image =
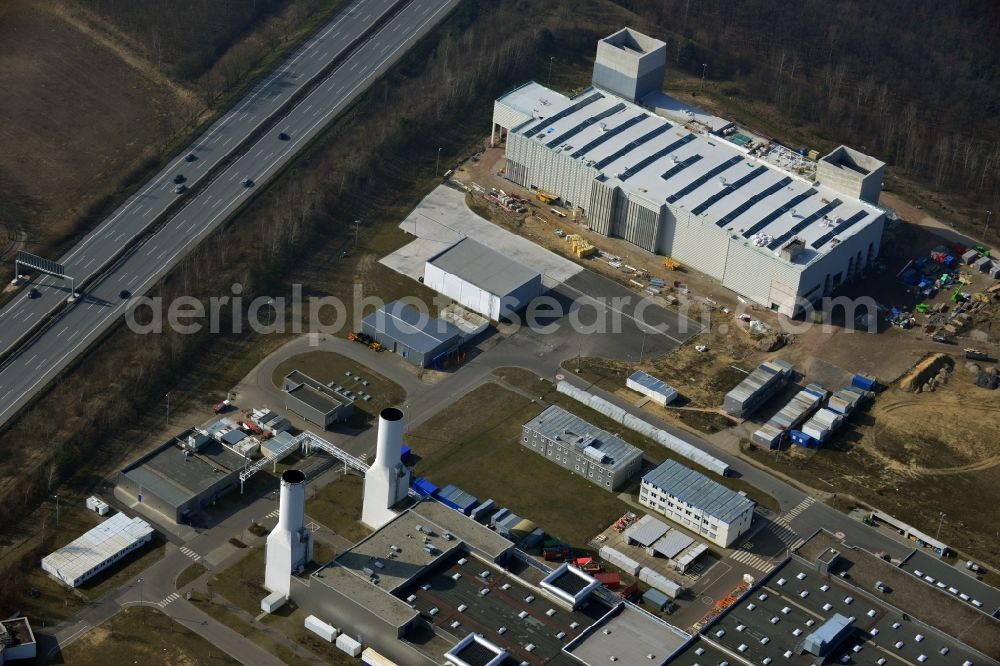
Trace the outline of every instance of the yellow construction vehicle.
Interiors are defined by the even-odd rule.
[[[383,346],[380,342],[376,341],[372,341],[369,345],[369,347],[372,351],[379,352],[383,350]]]
[[[551,204],[555,203],[559,200],[559,196],[543,189],[538,189],[536,193],[536,199],[545,204]]]
[[[663,261],[663,266],[669,270],[672,271],[678,270],[680,267],[680,263],[670,257],[665,257]]]

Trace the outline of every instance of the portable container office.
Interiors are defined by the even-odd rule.
[[[676,599],[683,591],[682,586],[659,573],[649,568],[642,568],[639,573],[638,577],[640,581],[644,582],[666,594],[672,599]]]
[[[771,449],[777,448],[783,434],[782,430],[769,423],[763,425],[752,434],[751,440],[758,445],[767,447]]]
[[[813,439],[808,435],[798,430],[794,429],[790,431],[789,436],[790,440],[796,445],[809,448],[813,446]]]
[[[830,436],[830,429],[814,421],[811,420],[802,426],[801,432],[820,442],[824,442]]]
[[[743,418],[755,411],[767,400],[776,393],[788,379],[793,371],[793,367],[786,362],[776,359],[761,364],[746,378],[725,395],[723,406],[726,412],[734,416]]]
[[[471,517],[478,522],[482,523],[487,521],[492,512],[495,508],[495,504],[493,499],[488,499],[472,510]]]
[[[855,374],[852,379],[852,386],[868,391],[874,391],[877,385],[877,381],[873,378],[862,374]]]
[[[641,568],[638,562],[610,546],[602,546],[599,551],[599,556],[609,563],[621,569],[626,573],[633,576],[637,575]]]
[[[437,494],[438,490],[439,490],[437,486],[431,482],[421,477],[415,477],[410,486],[419,494],[426,497],[431,497]]]
[[[980,254],[975,249],[970,249],[963,254],[961,258],[963,264],[969,265],[976,261]]]
[[[336,645],[338,648],[352,657],[358,657],[362,651],[362,644],[350,636],[342,633],[336,637]]]
[[[315,615],[310,615],[305,618],[304,625],[306,629],[308,629],[328,642],[333,642],[337,637],[339,633],[337,629],[316,617]]]
[[[992,260],[988,257],[985,256],[980,258],[973,263],[973,267],[977,270],[983,272],[988,272],[991,268],[993,264]]]
[[[626,386],[630,389],[647,396],[652,400],[660,405],[665,406],[674,401],[678,395],[678,391],[663,381],[644,372],[640,371],[636,371],[626,379]]]
[[[651,605],[659,611],[662,611],[667,605],[671,603],[670,598],[665,594],[654,588],[651,588],[643,594],[643,601]]]

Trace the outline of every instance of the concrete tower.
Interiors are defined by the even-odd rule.
[[[311,560],[313,547],[312,534],[304,527],[305,487],[306,478],[303,472],[293,469],[284,471],[281,477],[280,488],[279,521],[267,538],[266,549],[265,588],[272,592],[280,592],[287,597],[290,595],[290,581],[292,573],[300,570]]]
[[[376,457],[374,462],[365,475],[362,522],[373,529],[378,529],[397,515],[390,509],[408,495],[410,469],[401,463],[402,442],[404,429],[403,414],[398,408],[386,408],[380,413]]]

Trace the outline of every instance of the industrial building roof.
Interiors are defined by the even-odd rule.
[[[551,666],[570,666],[576,662],[562,652],[562,648],[609,611],[611,607],[592,596],[590,602],[578,610],[571,610],[550,600],[537,589],[526,585],[517,577],[492,564],[474,557],[456,553],[440,562],[396,593],[402,598],[410,601],[423,618],[433,625],[439,635],[455,639],[473,631],[507,652],[514,659],[509,663],[544,663]]]
[[[417,614],[410,606],[387,591],[370,583],[368,578],[333,563],[329,563],[309,576],[311,583],[319,584],[336,590],[341,594],[355,600],[367,610],[395,626],[402,627],[415,618]]]
[[[364,324],[418,352],[431,352],[444,344],[458,340],[461,336],[461,330],[446,321],[432,317],[401,301],[396,300],[364,318]]]
[[[540,273],[470,238],[463,238],[449,248],[431,258],[427,261],[446,273],[455,275],[469,283],[485,291],[500,296],[512,293],[525,284],[541,277]]]
[[[420,503],[409,510],[413,514],[418,515],[426,521],[432,523],[449,532],[462,541],[472,549],[488,559],[495,560],[505,553],[513,546],[512,542],[466,516],[435,501],[428,500]]]
[[[726,649],[748,663],[788,664],[804,646],[806,638],[839,614],[852,626],[845,639],[826,658],[826,663],[840,663],[846,654],[848,664],[892,665],[902,663],[944,666],[962,666],[968,662],[976,666],[992,662],[984,655],[977,653],[959,640],[920,620],[918,615],[907,614],[895,607],[897,590],[882,594],[867,586],[857,587],[855,577],[844,579],[834,574],[824,575],[811,563],[798,558],[790,558],[766,577],[760,586],[750,592],[721,615],[718,620],[702,629],[704,640]],[[834,622],[824,630],[832,634],[838,627]],[[695,649],[699,641],[686,648],[685,654]],[[702,663],[718,663],[698,660]]]
[[[169,506],[178,507],[219,481],[221,477],[241,468],[245,462],[244,458],[226,448],[213,438],[198,452],[186,451],[183,445],[189,430],[161,446],[152,453],[131,464],[122,470],[122,474],[138,485],[140,492],[147,491],[155,495]]]
[[[606,461],[599,464],[612,471],[624,468],[643,455],[641,450],[608,432],[596,427],[577,416],[556,405],[551,405],[540,414],[523,426],[528,429],[537,432],[545,437],[582,450],[592,447],[604,455]]]
[[[45,557],[42,562],[57,569],[66,581],[74,581],[128,547],[147,538],[154,530],[147,522],[139,518],[131,518],[124,514],[117,513],[68,544]]]
[[[662,380],[657,378],[642,371],[636,371],[630,375],[628,379],[651,391],[659,394],[671,399],[677,395],[678,391]]]
[[[647,664],[658,666],[662,664],[688,641],[690,636],[679,629],[630,604],[622,604],[567,647],[566,651],[587,666],[601,666],[612,663],[625,664]]]
[[[672,529],[652,545],[654,551],[669,559],[673,559],[680,553],[694,542],[694,539],[681,531]]]
[[[805,241],[805,248],[794,263],[803,265],[882,216],[882,209],[808,180],[748,155],[747,151],[717,136],[697,134],[607,92],[589,89],[572,98],[558,98],[541,86],[513,91],[519,107],[532,109],[534,117],[512,130],[557,152],[563,153],[593,169],[595,177],[656,205],[667,204],[677,211],[683,211],[751,241],[756,237],[766,250],[775,251],[794,236]]]
[[[919,550],[915,550],[900,564],[900,568],[918,577],[924,582],[948,593],[958,599],[995,617],[1000,617],[1000,590],[978,580],[967,570],[959,569],[948,563]]]
[[[330,387],[297,370],[293,370],[285,378],[285,385],[294,384],[296,385],[287,392],[312,407],[324,413],[329,413],[354,401],[350,398]],[[261,420],[265,423],[268,417],[264,416]]]
[[[650,547],[671,529],[665,523],[649,515],[645,515],[625,530],[625,535],[629,540],[634,541],[644,547]]]
[[[723,522],[730,522],[754,506],[754,502],[746,497],[673,460],[667,460],[652,471],[643,476],[643,480]]]

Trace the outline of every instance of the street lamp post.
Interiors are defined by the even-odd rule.
[[[168,391],[165,395],[166,401],[166,425],[169,426],[170,410],[170,394]]]
[[[142,588],[143,578],[141,578],[141,577],[137,579],[137,581],[139,592],[139,602],[140,608],[143,604]]]
[[[59,518],[59,496],[57,495],[53,495],[53,496],[56,501],[56,525],[58,528]]]
[[[435,177],[437,177],[440,172],[439,171],[440,156],[441,156],[442,147],[437,148],[437,155],[435,169]]]
[[[354,248],[356,252],[357,250],[359,232],[359,228],[360,220],[356,220],[354,221],[355,231],[355,241]]]
[[[708,64],[707,63],[703,63],[702,80],[702,87],[704,87],[704,85],[706,77],[707,68]]]
[[[939,523],[936,534],[936,540],[939,540],[940,532],[943,524],[943,520],[946,516],[946,512],[939,512]]]
[[[992,210],[987,210],[986,212],[987,216],[984,228],[984,241],[986,240],[985,238],[991,219],[992,214]]]
[[[551,87],[551,82],[552,68],[554,60],[554,56],[550,56],[549,68],[548,71],[547,86]]]

